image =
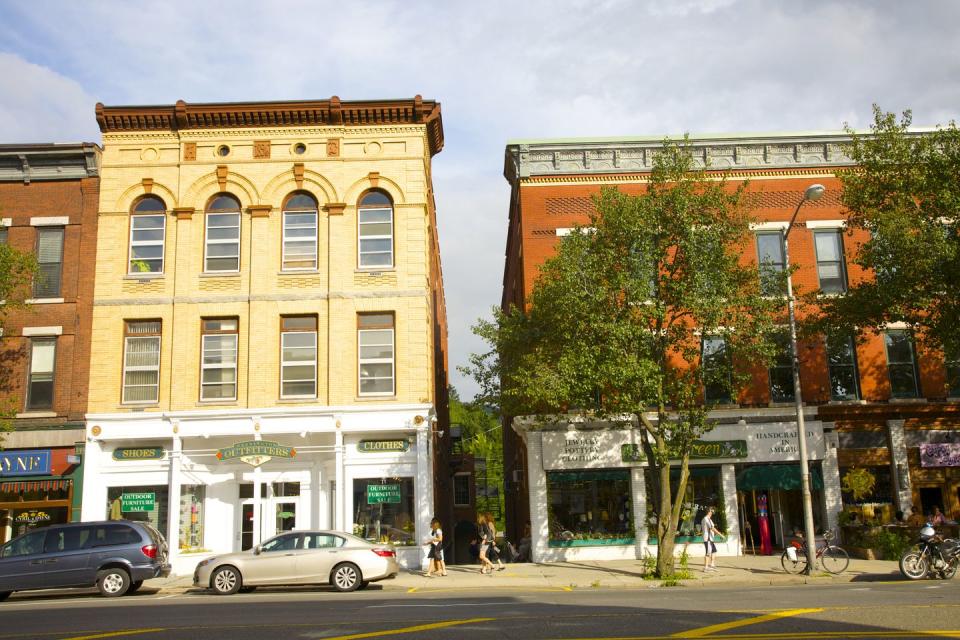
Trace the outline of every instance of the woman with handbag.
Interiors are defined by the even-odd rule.
[[[495,520],[493,517],[491,512],[486,512],[485,517],[487,525],[490,543],[490,548],[488,552],[488,557],[492,560],[496,560],[498,566],[497,569],[501,571],[505,569],[504,565],[502,562],[499,549],[496,543],[496,535]],[[491,573],[493,569],[492,561],[491,564]]]
[[[487,554],[493,545],[491,543],[490,530],[487,526],[487,519],[486,514],[479,512],[477,516],[478,533],[478,537],[480,544],[480,548],[479,559],[482,564],[480,574],[492,574],[493,570],[493,565],[488,558]]]

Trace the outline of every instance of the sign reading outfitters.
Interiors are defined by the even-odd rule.
[[[259,441],[249,441],[241,442],[217,451],[216,456],[218,460],[223,461],[235,459],[239,459],[243,462],[257,467],[267,462],[273,458],[283,458],[288,459],[296,457],[296,449],[284,446],[276,442],[261,440]]]

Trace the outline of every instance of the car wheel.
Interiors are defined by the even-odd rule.
[[[100,594],[106,597],[118,597],[123,595],[129,590],[131,583],[129,574],[123,568],[110,568],[99,571],[97,577],[97,586]]]
[[[12,593],[12,591],[0,591],[0,602],[1,602],[7,599]]]
[[[369,585],[371,581],[364,581],[358,586],[358,590],[362,590],[366,589]]]
[[[331,583],[336,590],[342,592],[349,592],[358,589],[363,581],[360,569],[355,565],[351,563],[343,563],[335,567],[331,575]]]
[[[140,589],[143,584],[143,580],[132,581],[126,593],[134,593]]]
[[[242,578],[238,570],[231,566],[225,566],[217,569],[213,574],[211,578],[211,587],[217,594],[224,595],[231,595],[237,593],[242,586]]]

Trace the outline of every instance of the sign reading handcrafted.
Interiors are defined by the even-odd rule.
[[[390,484],[388,485],[368,485],[366,494],[367,496],[367,504],[397,503],[401,503],[401,488],[399,484]]]
[[[163,459],[164,455],[164,449],[160,447],[148,448],[118,448],[114,450],[112,456],[114,460],[121,461],[144,460],[150,460]]]
[[[748,453],[746,440],[729,440],[715,441],[695,440],[691,446],[690,459],[746,458]],[[621,449],[621,461],[628,463],[645,461],[646,457],[640,444],[622,444]]]
[[[361,440],[357,445],[357,450],[361,452],[372,453],[395,452],[406,452],[409,448],[409,442],[404,439],[399,440]]]
[[[25,450],[23,451],[10,451],[0,452],[0,476],[13,476],[46,475],[51,474],[51,452],[47,450]]]
[[[156,494],[153,492],[140,492],[136,493],[123,493],[121,496],[121,512],[135,512],[154,511],[156,503]]]
[[[259,440],[261,441],[249,441],[237,443],[229,447],[217,450],[216,457],[221,461],[239,458],[243,462],[257,467],[274,458],[284,458],[289,459],[296,456],[296,449],[279,444],[275,442]]]
[[[19,524],[34,524],[42,522],[51,522],[51,517],[48,512],[39,510],[30,510],[18,514],[14,518],[14,523]]]
[[[960,467],[960,444],[950,443],[928,443],[920,445],[920,451],[921,467]]]

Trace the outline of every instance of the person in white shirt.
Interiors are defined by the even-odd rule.
[[[714,542],[714,536],[722,536],[722,534],[716,527],[713,521],[714,508],[712,506],[708,508],[706,513],[702,520],[701,525],[702,534],[705,547],[704,572],[716,570],[715,562],[716,546]]]

